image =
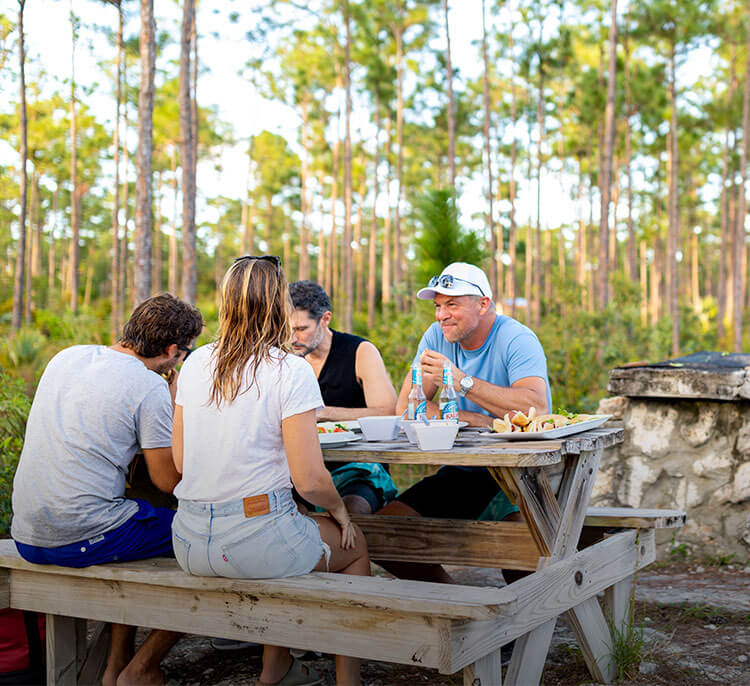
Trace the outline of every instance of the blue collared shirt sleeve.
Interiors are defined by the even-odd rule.
[[[532,377],[547,378],[547,371],[546,358],[541,344],[536,336],[532,333],[523,333],[515,337],[510,343],[508,347],[507,368],[510,385],[523,378]]]

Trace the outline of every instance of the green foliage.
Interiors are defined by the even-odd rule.
[[[31,402],[24,390],[22,381],[14,378],[5,370],[0,367],[0,536],[6,537],[9,532],[11,513],[11,494],[13,480],[23,444],[26,422],[30,410]]]
[[[687,543],[678,543],[674,535],[670,541],[669,555],[671,559],[675,561],[684,562],[687,560],[691,553],[690,548]]]
[[[708,565],[720,567],[727,566],[735,562],[737,557],[736,554],[731,554],[719,553],[714,556],[709,556],[706,561]]]
[[[444,267],[452,262],[461,261],[481,265],[486,256],[478,235],[462,228],[459,222],[455,198],[449,190],[438,189],[429,191],[417,201],[415,217],[421,226],[421,231],[416,238],[416,251],[415,270],[418,283],[426,283],[430,277],[440,273]]]
[[[632,608],[630,615],[623,628],[612,624],[612,651],[610,658],[615,667],[615,676],[617,680],[631,678],[635,675],[638,666],[644,656],[646,647],[646,640],[642,629],[634,626]]]

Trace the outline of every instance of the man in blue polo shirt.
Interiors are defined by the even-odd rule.
[[[514,319],[496,313],[490,284],[484,272],[474,265],[458,262],[449,265],[416,294],[418,298],[434,300],[436,321],[429,327],[420,341],[414,363],[422,366],[424,391],[427,398],[432,399],[442,383],[442,371],[445,360],[451,363],[454,384],[458,395],[459,419],[473,426],[491,426],[493,419],[515,411],[527,412],[534,406],[539,414],[549,412],[551,401],[545,355],[539,340],[531,330]],[[443,466],[437,473],[418,482],[381,510],[380,514],[461,519],[519,519],[518,510],[508,500],[486,468]],[[399,576],[447,582],[451,579],[439,565],[388,564],[388,568]],[[402,412],[407,405],[412,378],[408,375],[402,386],[396,412]],[[439,416],[439,408],[428,400],[427,417]]]

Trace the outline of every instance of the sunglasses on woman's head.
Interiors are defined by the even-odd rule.
[[[455,287],[455,281],[460,281],[471,285],[478,289],[482,296],[485,295],[481,287],[474,283],[467,280],[455,277],[451,274],[442,274],[444,275],[434,276],[429,280],[428,285],[429,289],[439,285],[441,288],[451,289]]]
[[[280,257],[273,255],[263,255],[259,256],[245,255],[235,259],[234,263],[244,260],[261,260],[266,261],[272,264],[276,267],[278,277],[280,274],[280,264],[281,262]]]

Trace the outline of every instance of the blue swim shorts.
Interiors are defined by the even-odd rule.
[[[174,557],[171,526],[176,511],[167,508],[155,507],[146,501],[136,499],[139,509],[131,518],[119,527],[89,539],[58,547],[40,547],[26,544],[16,541],[18,552],[26,561],[37,564],[50,564],[78,568],[113,562],[123,562],[161,556]]]

